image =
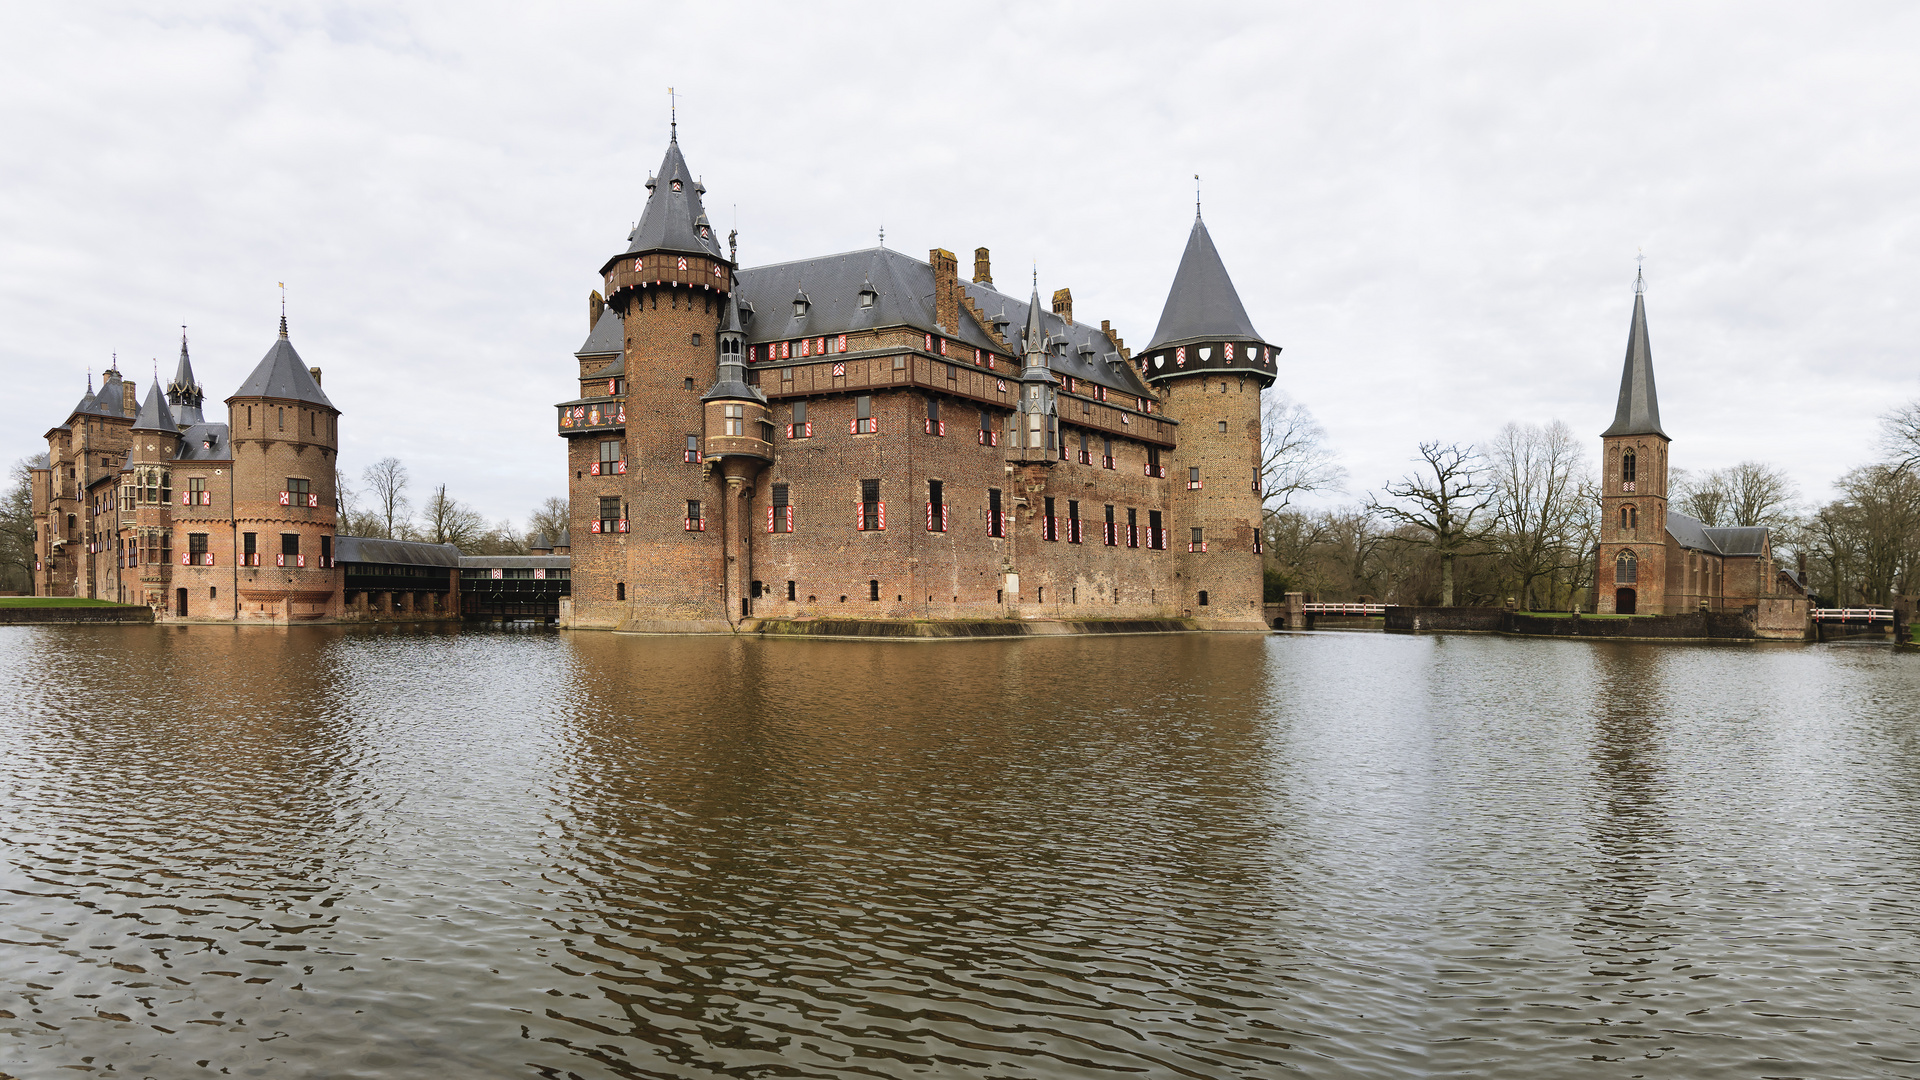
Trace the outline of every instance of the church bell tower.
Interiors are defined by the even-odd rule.
[[[1666,530],[1668,495],[1668,436],[1661,427],[1644,303],[1644,278],[1637,276],[1629,337],[1614,422],[1602,433],[1602,517],[1595,578],[1596,611],[1603,614],[1665,614]]]

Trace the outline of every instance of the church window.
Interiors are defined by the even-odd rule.
[[[1621,585],[1631,585],[1637,583],[1637,560],[1632,551],[1622,551],[1616,559],[1615,574],[1615,583]]]
[[[769,532],[791,533],[793,529],[793,514],[789,485],[784,483],[772,484],[769,517]]]
[[[1621,507],[1621,529],[1632,530],[1637,528],[1637,507],[1630,505]]]
[[[885,526],[884,502],[880,498],[880,481],[876,479],[863,479],[860,483],[860,500],[858,505],[857,526],[858,531],[873,531],[884,530]]]
[[[1002,507],[1002,490],[989,488],[988,493],[988,533],[991,538],[1004,538],[1004,521]]]
[[[1633,484],[1637,478],[1637,463],[1635,450],[1629,449],[1623,452],[1621,460],[1621,481],[1625,484]]]

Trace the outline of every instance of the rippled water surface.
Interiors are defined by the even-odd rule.
[[[1129,637],[936,644],[658,639],[623,635],[197,627],[0,628],[0,1073],[38,1077],[1223,1077],[1328,1076],[1631,1077],[1920,1077],[1920,658],[1869,646],[1703,647],[1366,634]]]

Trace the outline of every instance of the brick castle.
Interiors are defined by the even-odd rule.
[[[962,280],[956,256],[936,248],[925,261],[880,247],[742,270],[716,234],[674,134],[627,247],[599,268],[605,285],[590,297],[590,334],[577,354],[580,397],[558,405],[558,433],[567,440],[574,590],[562,622],[579,628],[728,633],[774,620],[1188,619],[1203,629],[1262,630],[1260,393],[1275,380],[1277,349],[1254,330],[1198,212],[1155,335],[1137,357],[1108,325],[1076,321],[1070,291],[1059,289],[1042,308],[1037,281],[1026,301],[994,289],[987,249],[976,250],[972,280]]]

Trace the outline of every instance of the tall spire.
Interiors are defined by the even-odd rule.
[[[201,410],[205,392],[195,378],[191,367],[186,330],[183,324],[180,354],[175,377],[166,385],[166,399],[173,408],[176,420],[184,426],[205,422]]]
[[[1614,423],[1602,433],[1602,437],[1648,434],[1670,439],[1661,427],[1644,303],[1644,278],[1642,273],[1636,275],[1634,303],[1628,342]]]
[[[281,310],[279,328],[279,338],[285,340],[289,338],[286,311],[286,288],[284,282],[280,282],[279,287],[281,291]]]
[[[1198,218],[1198,202],[1196,198],[1196,218],[1159,321],[1146,351],[1207,339],[1257,341],[1263,340],[1251,322],[1204,223]]]
[[[147,430],[163,432],[170,435],[177,435],[179,431],[178,423],[169,409],[156,376],[132,426],[137,430]]]

